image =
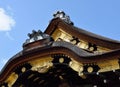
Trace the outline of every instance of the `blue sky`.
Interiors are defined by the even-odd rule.
[[[67,14],[69,15],[75,26],[79,27],[97,34],[107,37],[118,40],[120,40],[120,0],[0,0],[0,69],[3,67],[7,60],[17,53],[22,50],[22,45],[27,38],[27,35],[29,32],[30,34],[33,29],[37,30],[39,29],[43,31],[45,30],[49,23],[49,21],[53,18],[52,14],[58,10],[62,10]]]

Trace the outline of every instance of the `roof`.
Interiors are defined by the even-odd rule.
[[[115,49],[119,49],[120,47],[120,41],[115,40],[101,36],[87,31],[84,29],[79,28],[69,24],[65,22],[59,18],[56,18],[52,20],[51,21],[49,25],[45,31],[45,33],[49,34],[50,36],[55,30],[56,29],[59,27],[60,28],[71,35],[78,37],[80,40],[82,37],[83,40],[88,41],[90,42],[101,46],[104,47],[114,50]]]
[[[10,73],[15,67],[20,65],[25,62],[32,60],[33,60],[33,57],[32,56],[38,55],[39,57],[47,55],[59,54],[63,54],[67,55],[77,61],[81,63],[89,63],[96,62],[102,60],[109,60],[113,58],[114,58],[118,59],[120,55],[120,50],[117,50],[106,53],[100,54],[95,54],[87,52],[79,48],[78,47],[71,44],[67,42],[64,42],[61,41],[57,42],[53,42],[53,44],[49,46],[43,47],[39,47],[25,52],[24,50],[20,52],[14,56],[8,61],[6,65],[3,69],[0,74],[0,81],[1,81],[6,78],[6,76],[10,74]]]
[[[31,67],[34,67],[28,64],[28,62],[38,59],[44,58],[45,56],[49,56],[53,58],[53,60],[51,61],[53,64],[53,66],[60,68],[61,65],[63,67],[66,63],[70,67],[69,69],[73,71],[70,72],[74,73],[75,71],[75,75],[83,73],[81,74],[89,77],[86,78],[88,79],[84,81],[87,82],[88,82],[90,78],[92,84],[94,83],[92,80],[93,77],[95,77],[95,79],[99,79],[100,83],[102,83],[101,80],[101,76],[98,74],[101,73],[106,76],[109,77],[108,80],[111,80],[112,83],[114,79],[111,79],[110,75],[109,74],[113,75],[115,77],[115,81],[119,83],[118,76],[116,76],[113,72],[119,72],[120,58],[120,42],[115,40],[110,39],[105,37],[100,36],[90,32],[84,30],[80,28],[78,28],[73,25],[69,24],[58,18],[54,18],[50,23],[44,33],[34,31],[33,34],[30,34],[30,39],[27,39],[25,43],[23,45],[23,50],[11,58],[10,59],[6,64],[0,73],[0,86],[6,82],[10,82],[5,80],[14,72],[18,74],[18,79],[15,84],[17,84],[17,82],[21,81],[21,77],[22,78],[26,79],[27,73],[37,73],[33,71],[32,71]],[[97,53],[90,52],[75,45],[65,41],[54,41],[51,36],[52,34],[57,28],[59,28],[68,33],[78,38],[91,43],[96,44],[100,46],[105,47],[111,49],[111,51],[95,54]],[[20,68],[25,66],[29,66],[29,67],[27,71],[23,73],[18,73],[19,69],[22,69]],[[57,64],[60,61],[60,66],[55,65],[54,62]],[[76,64],[75,66],[72,66],[71,63]],[[57,59],[64,58],[64,60],[59,60]],[[66,71],[62,69],[64,71],[67,73],[69,73],[69,71]],[[63,72],[58,70],[59,74]],[[91,74],[92,76],[94,73],[94,75],[91,79]],[[80,79],[84,80],[81,76]],[[59,79],[63,78],[59,76]],[[104,83],[106,83],[107,80],[106,79]],[[41,35],[42,37],[43,38],[39,38]],[[64,69],[68,69],[69,68],[67,67]],[[116,70],[114,71],[112,72],[112,70]],[[103,76],[102,79],[103,80],[104,80]],[[45,37],[42,36],[44,36],[45,34]],[[64,62],[65,59],[65,64]],[[26,64],[27,64],[29,65],[25,65]],[[38,71],[37,74],[38,76]],[[35,35],[35,39],[34,37]],[[37,36],[37,40],[36,38]],[[32,38],[32,42],[31,40]]]

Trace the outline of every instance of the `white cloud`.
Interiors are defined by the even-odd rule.
[[[11,16],[7,14],[5,10],[2,8],[0,8],[0,31],[7,31],[11,30],[14,25],[15,25],[15,21]]]
[[[10,34],[9,32],[6,32],[6,36],[11,40],[15,40],[14,39]]]

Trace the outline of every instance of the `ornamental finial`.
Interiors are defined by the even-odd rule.
[[[28,38],[23,45],[25,45],[33,42],[47,38],[51,37],[50,36],[44,33],[40,30],[37,31],[33,30],[32,29],[32,33],[28,33],[29,40]]]
[[[59,18],[63,20],[64,21],[69,24],[74,25],[72,21],[71,21],[69,16],[64,13],[66,12],[62,11],[57,11],[57,12],[53,14],[54,19],[55,18]]]

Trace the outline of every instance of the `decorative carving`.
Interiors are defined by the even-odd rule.
[[[63,20],[64,21],[69,24],[74,25],[72,21],[71,21],[69,16],[64,13],[66,12],[61,11],[57,11],[54,15],[53,13],[54,18],[59,18]]]
[[[19,75],[24,72],[32,68],[32,67],[29,63],[25,63],[25,64],[18,66],[14,71],[15,73]]]
[[[41,67],[38,67],[37,70],[39,73],[46,73],[49,69],[51,67],[45,66]]]
[[[74,42],[75,41],[74,45],[75,44],[76,45],[81,41],[79,39],[73,36],[71,40],[70,41],[70,42]]]
[[[12,86],[18,78],[18,74],[17,74],[14,72],[12,72],[8,78],[7,78],[5,82],[6,82],[6,86],[5,87],[12,87]],[[7,85],[8,85],[9,86],[7,86]],[[1,86],[0,85],[0,87],[1,87]]]
[[[97,71],[101,68],[99,66],[93,63],[94,64],[86,64],[82,67],[84,67],[83,73],[85,74],[94,73],[99,72]]]
[[[56,54],[58,55],[52,55],[53,59],[54,58],[52,62],[53,62],[54,65],[57,65],[61,64],[65,65],[69,65],[69,63],[71,60],[72,59],[68,58],[68,56],[60,54]]]
[[[24,67],[20,70],[23,72],[27,71],[26,70],[26,68]]]
[[[87,71],[90,73],[94,72],[93,71],[93,66],[92,68],[91,66],[87,68]]]
[[[30,39],[33,38],[36,40],[38,39],[38,36],[41,36],[43,35],[42,31],[38,30],[38,32],[34,30],[32,30],[32,34],[28,33],[28,35]],[[43,37],[41,37],[41,38],[42,38]]]
[[[34,42],[40,40],[47,38],[52,38],[47,34],[46,34],[39,30],[38,31],[32,30],[32,31],[31,35],[30,33],[28,33],[29,39],[27,39],[25,43],[22,45],[26,45],[26,44]]]
[[[60,58],[59,61],[61,63],[65,62],[64,61],[64,58]]]
[[[88,49],[91,51],[97,51],[97,46],[95,44],[89,43],[88,45]]]

